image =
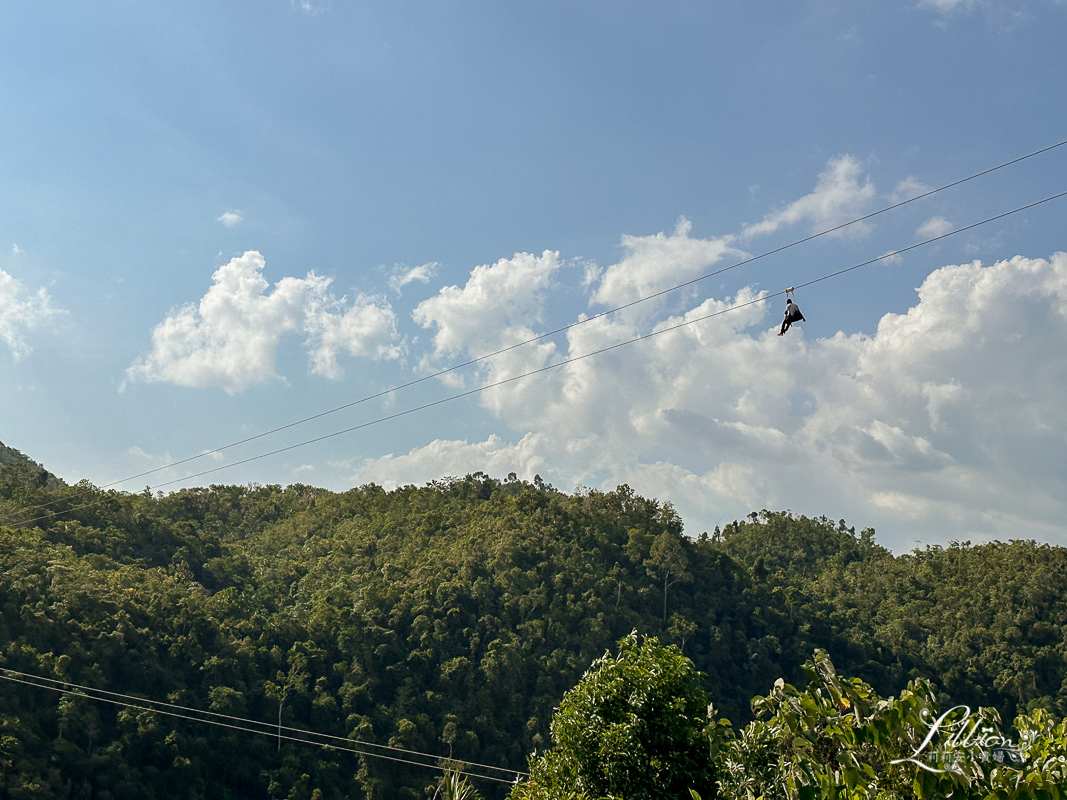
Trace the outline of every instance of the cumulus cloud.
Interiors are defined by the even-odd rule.
[[[620,306],[662,291],[699,276],[719,261],[730,256],[741,258],[748,254],[731,247],[732,237],[705,239],[689,237],[693,226],[685,217],[679,219],[672,234],[659,233],[652,236],[623,236],[621,242],[625,255],[621,260],[604,271],[591,298],[591,305]],[[648,315],[658,307],[655,303],[643,303],[628,314]],[[591,282],[599,276],[595,273],[587,278]]]
[[[939,216],[935,216],[925,221],[917,230],[916,233],[917,238],[924,239],[935,238],[948,233],[954,229],[954,225],[943,217]]]
[[[830,159],[826,169],[819,175],[816,187],[811,193],[795,201],[783,209],[768,215],[761,222],[745,226],[742,236],[749,238],[775,232],[781,227],[806,222],[811,225],[812,232],[819,232],[840,225],[867,213],[875,196],[875,187],[871,179],[862,180],[862,164],[852,156],[846,154]],[[867,232],[870,227],[865,223],[857,223],[846,228],[835,235],[859,236]]]
[[[1034,536],[1067,542],[1067,474],[1061,452],[1067,441],[1067,352],[1067,253],[1045,259],[1016,258],[986,266],[978,262],[945,266],[927,277],[907,314],[885,314],[873,335],[840,333],[810,340],[800,326],[781,339],[774,335],[778,316],[749,288],[733,297],[707,299],[683,315],[658,320],[659,335],[538,377],[535,400],[519,386],[500,387],[490,409],[516,438],[493,437],[481,443],[437,442],[398,457],[362,463],[356,473],[366,481],[381,473],[398,483],[475,470],[537,472],[559,486],[592,485],[608,488],[625,481],[639,491],[673,501],[694,532],[762,508],[790,508],[812,514],[828,513],[882,529],[881,540],[900,550],[916,540]],[[634,336],[634,321],[601,318],[569,330],[565,350],[553,357],[581,354]],[[745,307],[699,322],[694,321],[750,301]]]
[[[4,342],[16,360],[29,353],[31,349],[24,338],[25,332],[38,327],[61,312],[52,306],[50,297],[44,287],[32,292],[10,274],[0,268],[0,341]]]
[[[396,265],[389,279],[389,287],[399,295],[403,287],[417,281],[426,285],[435,274],[440,266],[436,261],[410,268],[403,265]]]
[[[312,373],[335,379],[343,374],[336,358],[340,352],[378,359],[399,357],[394,312],[381,300],[360,296],[352,303],[329,292],[331,279],[309,272],[305,278],[285,277],[271,289],[263,274],[265,259],[257,251],[249,251],[216,270],[212,285],[198,304],[189,304],[170,313],[152,332],[152,350],[127,369],[127,381],[166,382],[192,387],[218,387],[233,395],[253,385],[278,377],[274,364],[280,340],[288,333],[304,334]]]
[[[343,377],[343,371],[337,360],[338,353],[344,352],[350,355],[375,359],[393,359],[399,357],[400,349],[397,344],[396,318],[392,309],[374,298],[359,295],[350,307],[346,307],[345,297],[339,299],[327,296],[315,296],[305,309],[304,330],[307,335],[311,373],[334,379]]]
[[[453,285],[441,289],[437,295],[420,303],[413,312],[413,319],[424,328],[435,328],[434,345],[436,355],[454,354],[464,349],[476,354],[499,347],[501,340],[513,337],[513,331],[542,321],[545,291],[551,287],[553,276],[560,267],[559,252],[546,251],[540,256],[519,252],[509,259],[502,259],[494,264],[474,267],[464,288]]]
[[[229,210],[217,218],[217,221],[221,223],[227,228],[231,228],[243,221],[243,218],[239,211],[233,210]]]

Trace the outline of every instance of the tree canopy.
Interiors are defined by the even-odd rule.
[[[690,787],[704,793],[714,792],[713,753],[709,746],[708,727],[714,724],[700,673],[679,650],[647,638],[642,641],[635,632],[619,641],[617,655],[606,654],[594,663],[575,687],[565,695],[551,723],[552,748],[531,763],[531,776],[527,786],[512,794],[518,800],[539,800],[559,797],[566,791],[577,791],[592,797],[614,796],[640,800],[666,800],[683,796]]]

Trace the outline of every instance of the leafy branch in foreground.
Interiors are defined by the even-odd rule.
[[[457,771],[453,770],[446,770],[442,776],[433,796],[432,800],[481,800],[481,795],[474,789],[466,778]]]
[[[876,799],[1051,798],[1067,797],[1067,723],[1055,723],[1040,709],[1016,719],[1017,739],[1002,733],[996,710],[982,707],[973,712],[964,705],[942,710],[932,684],[924,678],[915,679],[895,698],[880,698],[863,680],[839,677],[826,653],[819,650],[803,668],[809,682],[803,691],[780,680],[767,696],[754,699],[752,708],[758,717],[722,750],[720,794],[722,798],[821,798]]]

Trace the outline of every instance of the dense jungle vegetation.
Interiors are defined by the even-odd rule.
[[[882,695],[897,695],[914,679],[929,678],[931,699],[997,708],[1005,721],[1038,708],[1057,718],[1067,713],[1067,550],[1027,541],[925,548],[897,557],[845,523],[764,510],[713,532],[685,532],[672,507],[629,490],[560,492],[543,483],[474,475],[390,491],[371,485],[338,494],[306,486],[214,486],[158,495],[102,491],[85,482],[67,487],[34,463],[0,449],[0,668],[115,692],[464,760],[525,770],[530,753],[546,751],[553,712],[594,661],[632,631],[672,644],[703,673],[701,690],[739,729],[753,720],[752,698],[812,681],[812,655],[818,647],[843,675],[854,676]],[[6,681],[0,683],[0,797],[73,798],[423,798],[440,775],[432,770],[133,710]],[[485,797],[504,797],[507,785],[478,785]]]

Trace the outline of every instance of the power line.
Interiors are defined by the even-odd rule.
[[[440,760],[444,757],[419,751],[374,743],[350,738],[318,733],[304,729],[290,727],[212,711],[206,711],[169,702],[165,703],[131,695],[78,684],[69,681],[50,678],[21,672],[7,668],[0,667],[1,672],[35,680],[124,699],[175,709],[226,719],[269,727],[272,731],[280,729],[312,734],[321,737],[358,745],[396,751]],[[527,774],[525,772],[462,760],[449,758],[452,760],[476,767],[510,773]]]
[[[761,294],[758,298],[737,304],[706,315],[685,320],[675,325],[663,328],[577,356],[572,357],[543,367],[388,415],[337,431],[211,469],[151,486],[149,489],[157,489],[249,463],[330,439],[421,411],[575,363],[632,344],[774,298],[786,294],[784,290],[770,294]],[[882,255],[803,283],[796,284],[796,289],[821,282],[978,227],[1066,196],[1065,191],[908,246]],[[22,520],[19,524],[32,524],[65,513],[92,507],[105,501],[99,500],[59,512],[54,512],[28,520]]]
[[[21,672],[0,667],[0,679],[33,687],[81,697],[91,700],[205,724],[317,746],[437,770],[446,769],[437,763],[433,764],[329,743],[334,741],[384,749],[422,757],[511,774],[516,778],[529,774],[522,771],[503,768],[384,745],[380,745],[256,720],[154,701]],[[458,773],[476,778],[510,784],[516,781],[458,769]],[[221,719],[210,719],[182,714],[171,708]],[[252,728],[221,721],[230,720],[260,727]],[[307,738],[307,736],[330,740],[325,742]],[[133,703],[112,698],[124,698],[137,701]],[[289,735],[293,733],[304,734],[300,736]]]
[[[143,477],[248,443],[373,400],[490,359],[507,352],[545,339],[579,326],[673,292],[838,231],[954,187],[1066,145],[1066,139],[933,189],[868,214],[748,258],[668,288],[560,327],[556,329],[429,374],[281,426],[181,459],[102,485],[97,489],[104,489]],[[51,507],[62,500],[36,505],[34,509]],[[69,500],[92,493],[84,492],[64,499]],[[4,517],[0,522],[10,521],[11,517]],[[188,477],[209,474],[213,470]],[[160,484],[164,486],[177,481]]]

